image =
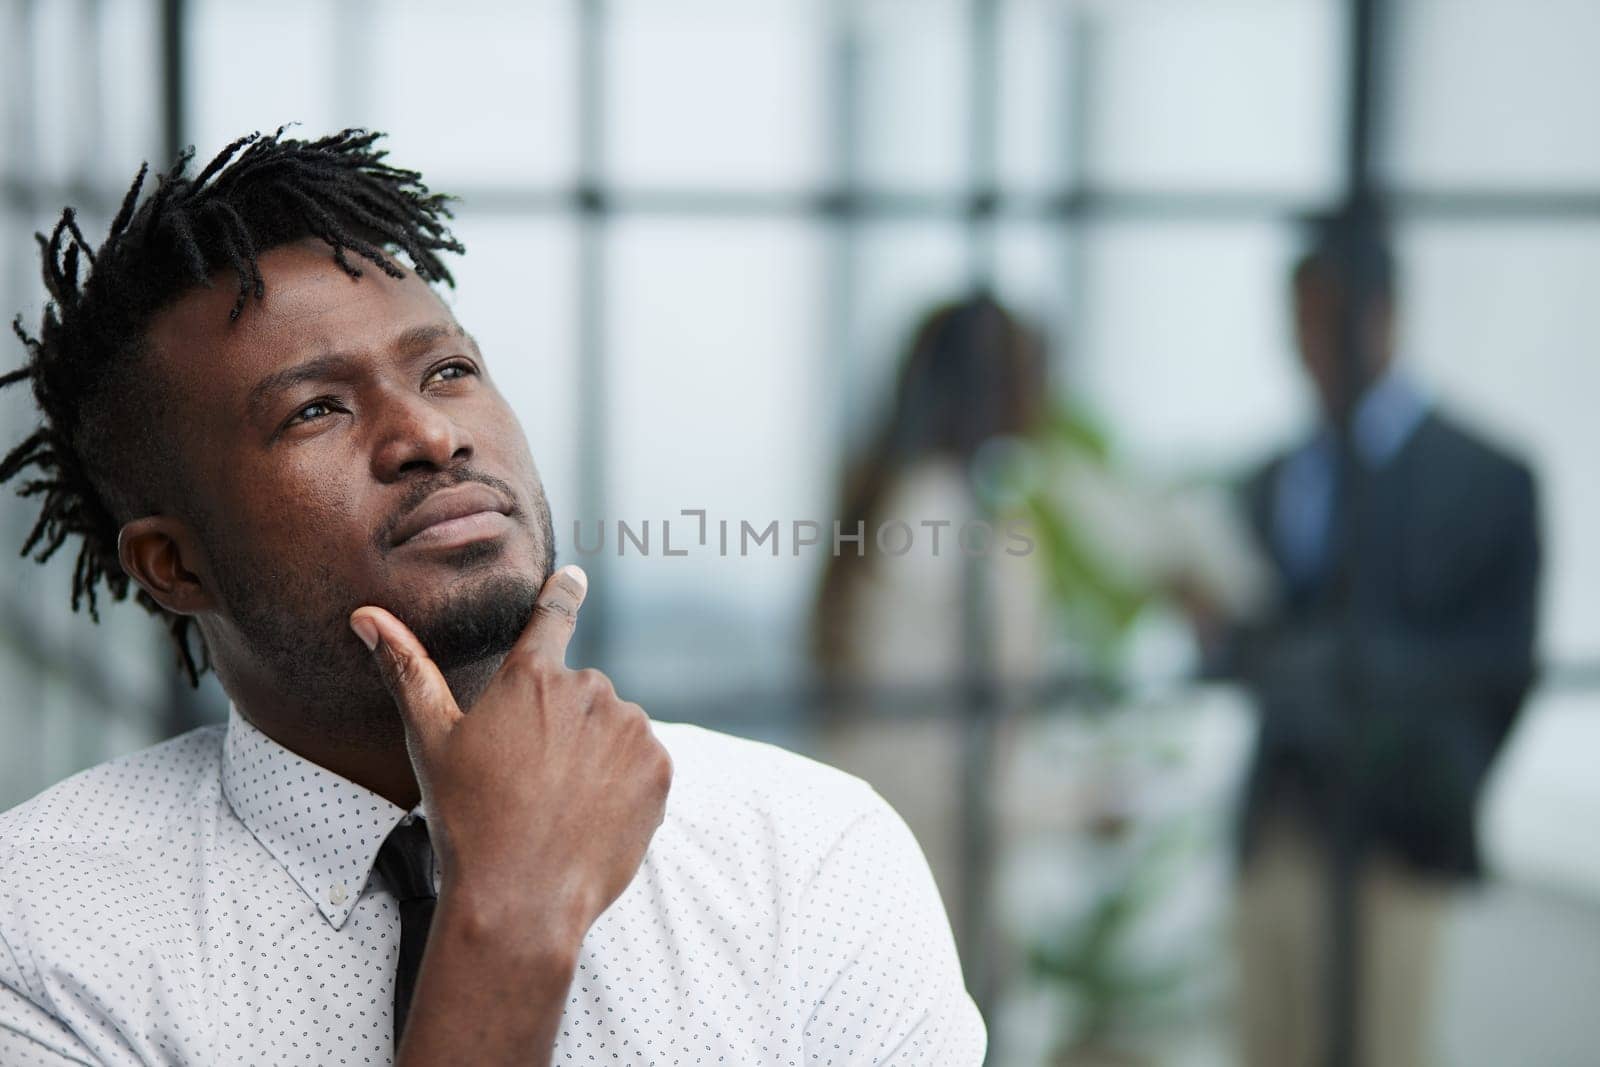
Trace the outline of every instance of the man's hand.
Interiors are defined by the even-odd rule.
[[[596,669],[567,670],[563,660],[588,583],[581,569],[571,565],[553,574],[541,592],[531,621],[468,716],[459,709],[441,673],[409,629],[384,609],[365,606],[352,616],[353,627],[368,623],[377,631],[380,671],[405,721],[408,747],[429,816],[430,834],[445,880],[493,906],[540,901],[543,920],[580,937],[631,881],[662,818],[671,776],[671,763],[640,706],[619,699],[607,677]]]
[[[605,675],[593,669],[568,671],[563,660],[588,583],[581,569],[571,565],[555,573],[542,589],[531,621],[469,714],[462,713],[439,670],[410,630],[386,610],[368,606],[353,612],[350,625],[377,655],[381,674],[405,722],[408,749],[429,817],[429,832],[442,871],[440,902],[419,980],[406,1046],[448,1047],[446,1032],[469,1021],[488,1042],[470,1062],[494,1062],[489,1046],[517,1031],[535,992],[553,992],[554,1016],[520,1039],[539,1042],[553,1033],[569,974],[553,973],[573,964],[584,933],[634,878],[663,815],[673,769],[642,708],[619,698]],[[498,1033],[486,1032],[486,1018],[469,1016],[491,1010],[436,973],[444,971],[483,990],[499,984],[522,1011]],[[438,997],[461,998],[451,1006],[470,1017],[440,1019]]]

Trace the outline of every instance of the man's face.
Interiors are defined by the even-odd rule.
[[[1326,268],[1318,266],[1302,272],[1293,282],[1295,336],[1302,364],[1315,389],[1324,412],[1336,421],[1368,384],[1383,372],[1392,360],[1392,312],[1387,299],[1369,299],[1356,326],[1362,363],[1355,382],[1347,382],[1344,348],[1346,303],[1341,282]]]
[[[172,386],[185,478],[191,496],[180,510],[203,545],[217,609],[201,621],[223,676],[249,674],[303,699],[329,700],[371,686],[376,674],[346,622],[357,606],[380,605],[408,624],[447,672],[504,652],[529,618],[536,594],[553,568],[554,546],[548,505],[521,426],[490,378],[484,356],[430,287],[410,272],[396,280],[363,261],[363,276],[353,280],[334,262],[327,244],[311,239],[272,250],[259,258],[267,294],[230,323],[231,284],[193,290],[156,318],[148,335],[162,384]]]

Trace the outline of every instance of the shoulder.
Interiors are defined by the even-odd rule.
[[[866,782],[830,766],[772,744],[752,740],[684,723],[655,723],[655,733],[674,761],[673,800],[683,815],[709,809],[725,814],[737,811],[751,817],[781,814],[786,820],[831,825],[845,822],[884,803]]]
[[[703,876],[714,870],[735,882],[793,889],[807,885],[822,862],[854,826],[873,814],[893,811],[867,783],[844,772],[779,747],[686,724],[657,723],[656,733],[673,760],[673,780],[662,830],[658,835],[658,860],[667,867],[687,864]]]
[[[947,914],[920,846],[901,817],[866,782],[780,748],[689,726],[666,724],[657,732],[675,758],[674,794],[662,832],[667,842],[651,862],[654,885],[661,893],[661,912],[685,917],[684,939],[695,939],[698,954],[733,953],[741,973],[777,976],[782,1012],[797,1011],[796,1029],[807,1054],[901,1062],[902,1056],[915,1063],[976,1064],[983,1059],[984,1023],[966,989]]]
[[[70,930],[79,944],[100,936],[126,939],[130,929],[127,901],[142,898],[147,901],[156,888],[175,878],[173,865],[207,836],[202,821],[216,811],[223,726],[208,726],[75,774],[0,815],[0,945],[9,945],[18,958],[42,967],[47,959],[72,955],[62,948],[61,930]],[[15,966],[1,983],[29,991],[36,979]]]
[[[79,772],[0,815],[0,859],[35,845],[112,843],[142,839],[190,813],[197,800],[216,792],[224,726],[214,725],[199,728],[164,742]]]
[[[1418,442],[1436,456],[1447,456],[1462,467],[1470,467],[1478,476],[1487,475],[1525,482],[1533,481],[1533,471],[1512,448],[1465,424],[1446,411],[1435,411],[1422,428]]]
[[[1459,482],[1479,497],[1486,491],[1498,491],[1532,498],[1536,488],[1535,477],[1529,465],[1511,448],[1466,425],[1447,412],[1435,411],[1426,421],[1417,436],[1419,458],[1435,469],[1429,474],[1450,483]]]

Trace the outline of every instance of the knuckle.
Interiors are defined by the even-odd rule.
[[[553,671],[552,665],[540,655],[526,650],[507,658],[503,668],[520,685],[530,686],[537,690],[541,690],[550,682]]]
[[[420,664],[415,656],[407,651],[396,650],[391,653],[391,663],[393,679],[398,687],[402,689],[409,689],[415,686],[421,675]]]
[[[586,589],[566,573],[558,572],[552,577],[552,582],[561,593],[575,605],[581,603],[586,593]]]
[[[529,656],[514,652],[506,658],[501,667],[500,675],[506,682],[515,687],[520,688],[528,685],[533,682],[534,670],[534,662]]]
[[[669,791],[674,775],[674,765],[670,756],[664,748],[659,748],[659,753],[655,768],[655,783],[660,792],[664,794]]]
[[[638,703],[619,701],[617,707],[621,727],[634,734],[644,734],[649,732],[649,717]]]
[[[609,677],[599,670],[594,668],[583,668],[575,673],[577,683],[581,691],[592,700],[598,701],[608,699],[614,695],[613,687]]]
[[[663,746],[655,742],[642,763],[642,779],[650,795],[660,799],[669,794],[674,775],[674,767],[672,759]]]
[[[576,618],[575,604],[562,597],[541,598],[535,605],[535,614],[545,623],[565,626],[570,628],[575,626]]]

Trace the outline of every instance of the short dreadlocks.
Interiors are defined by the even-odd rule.
[[[448,197],[430,193],[417,174],[385,164],[386,151],[372,147],[383,134],[354,128],[314,141],[285,138],[283,126],[269,137],[256,133],[231,143],[192,178],[186,174],[194,152],[186,149],[140,204],[148,163],[136,175],[102,245],[92,250],[68,206],[49,236],[37,233],[48,300],[36,338],[25,330],[19,314],[12,326],[28,351],[22,368],[0,376],[0,387],[29,380],[42,418],[40,426],[0,461],[0,483],[9,482],[31,467],[36,475],[19,485],[19,496],[43,498],[39,514],[20,550],[43,563],[74,537],[81,539],[70,592],[73,611],[84,604],[97,622],[97,587],[118,601],[126,598],[131,582],[119,563],[117,541],[121,524],[157,510],[180,459],[161,428],[164,399],[141,372],[151,320],[185,292],[232,273],[238,284],[230,320],[266,293],[257,257],[269,249],[314,236],[331,246],[335,262],[354,278],[363,273],[350,251],[397,279],[404,273],[387,255],[401,250],[423,280],[455,284],[436,253],[465,251],[446,226]],[[201,640],[198,657],[190,647],[190,618],[168,613],[142,588],[136,602],[162,619],[176,647],[179,665],[193,686],[210,662]]]

